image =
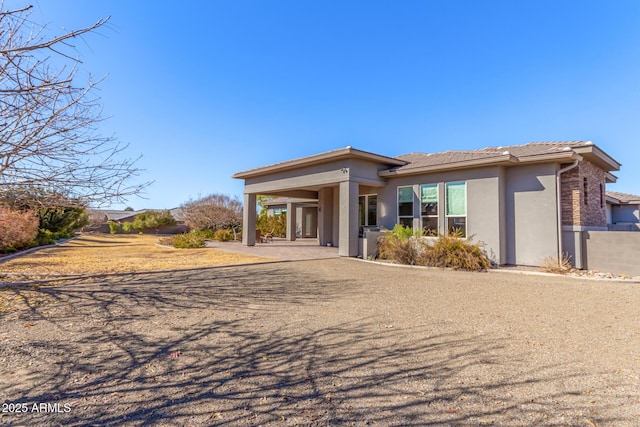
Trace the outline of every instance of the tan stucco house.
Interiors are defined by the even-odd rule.
[[[619,170],[620,164],[589,140],[562,142],[541,142],[468,151],[450,151],[435,153],[414,153],[390,157],[348,147],[235,173],[232,177],[244,180],[243,245],[255,245],[256,195],[269,195],[278,197],[287,213],[287,239],[295,240],[296,232],[317,237],[319,245],[337,245],[341,256],[362,255],[368,230],[393,228],[396,223],[423,229],[429,234],[445,234],[455,229],[481,242],[487,254],[496,264],[538,265],[547,257],[568,252],[579,268],[582,259],[581,232],[607,229],[606,184],[617,180],[611,172]],[[303,202],[305,209],[298,209]]]

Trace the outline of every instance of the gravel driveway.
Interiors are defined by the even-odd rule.
[[[188,271],[108,277],[43,287],[41,300],[30,298],[20,311],[0,314],[0,401],[4,402],[0,425],[289,425],[616,426],[637,426],[640,414],[640,285],[532,276],[399,268],[345,259],[327,259]],[[17,403],[27,413],[16,413]]]

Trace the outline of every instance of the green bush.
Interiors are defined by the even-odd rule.
[[[381,239],[379,243],[379,257],[398,263],[412,265],[419,265],[476,271],[485,270],[491,267],[491,263],[480,247],[479,243],[471,243],[471,238],[463,239],[457,234],[442,236],[432,239],[423,238],[420,230],[414,231],[407,227],[396,225],[392,231],[388,231]]]
[[[195,248],[201,248],[205,247],[205,238],[203,233],[195,232],[190,232],[188,233],[178,234],[160,239],[160,243],[163,244],[170,245],[176,248],[182,249]]]
[[[122,230],[123,232],[128,234],[131,232],[132,228],[132,223],[127,221],[124,221],[122,225]]]
[[[216,240],[223,242],[229,241],[234,239],[234,235],[232,230],[228,229],[218,229],[214,232],[213,239]]]
[[[151,210],[135,215],[133,223],[133,227],[139,230],[148,228],[155,229],[157,233],[162,226],[171,226],[176,225],[176,221],[168,210],[158,211]]]
[[[256,224],[256,228],[261,231],[261,234],[264,235],[270,233],[274,235],[274,237],[286,237],[286,214],[284,213],[277,215],[267,215],[267,209],[261,211]]]
[[[120,229],[120,225],[118,222],[112,221],[108,223],[110,232],[110,234],[117,234]]]
[[[42,246],[46,245],[55,244],[58,238],[57,234],[45,229],[40,229],[37,236],[34,241],[36,246]]]
[[[84,208],[67,206],[53,206],[39,209],[37,213],[39,220],[39,227],[41,231],[45,230],[51,232],[54,239],[74,237],[74,230],[80,229],[88,223],[88,215]]]

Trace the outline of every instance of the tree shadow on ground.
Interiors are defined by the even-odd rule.
[[[336,301],[363,291],[351,281],[310,275],[304,263],[119,276],[40,289],[50,303],[29,306],[5,319],[13,338],[4,341],[0,356],[5,364],[0,381],[0,396],[6,402],[58,402],[71,405],[68,413],[31,413],[0,416],[0,423],[84,425],[363,425],[525,425],[624,424],[630,419],[610,415],[610,409],[596,404],[585,388],[595,374],[563,366],[527,367],[527,354],[505,356],[505,344],[495,337],[471,335],[458,329],[436,333],[432,327],[387,325],[374,315],[349,320],[321,318]],[[618,401],[632,399],[620,384]]]

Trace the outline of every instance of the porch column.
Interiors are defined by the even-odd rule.
[[[286,239],[289,241],[295,241],[296,239],[297,224],[296,223],[296,210],[297,206],[292,203],[287,203],[286,224]]]
[[[336,246],[337,242],[333,242],[332,238],[333,232],[333,189],[329,187],[319,189],[318,194],[318,233],[319,245],[324,246],[329,242]]]
[[[340,182],[339,191],[339,256],[345,256],[354,257],[358,256],[358,205],[359,183],[351,181]]]
[[[255,246],[256,240],[256,194],[248,193],[244,193],[243,217],[243,221],[242,244],[248,246]]]

